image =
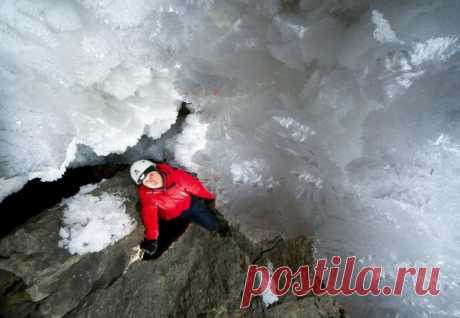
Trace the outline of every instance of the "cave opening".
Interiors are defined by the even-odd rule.
[[[122,164],[112,164],[108,163],[98,165],[81,167],[69,169],[64,173],[63,177],[55,181],[49,182],[44,182],[37,178],[30,181],[19,191],[12,194],[3,200],[0,204],[0,213],[4,216],[3,220],[0,224],[0,238],[5,236],[29,219],[37,215],[43,211],[59,203],[62,199],[70,197],[78,193],[80,187],[87,184],[96,183],[113,176],[118,172],[128,167],[128,165]]]
[[[60,179],[53,181],[42,181],[38,178],[32,179],[20,190],[7,196],[4,200],[0,202],[0,213],[4,216],[3,220],[0,224],[0,239],[4,237],[26,222],[31,218],[59,203],[63,199],[68,198],[78,193],[80,187],[88,184],[97,183],[101,181],[112,177],[121,170],[129,169],[128,159],[124,157],[124,154],[110,154],[104,158],[100,157],[100,163],[92,165],[68,168]],[[186,117],[191,113],[190,106],[192,104],[184,101],[180,104],[176,121],[164,135],[158,140],[154,140],[144,135],[139,139],[138,144],[127,149],[126,153],[130,152],[129,158],[135,157],[152,156],[148,151],[152,144],[159,143],[175,136],[182,131],[182,127]],[[159,245],[158,254],[160,255],[178,236],[186,230],[186,223],[177,221],[170,224],[164,224],[162,225],[170,235],[163,237]],[[173,160],[172,154],[165,153],[149,159],[160,161],[168,161]]]

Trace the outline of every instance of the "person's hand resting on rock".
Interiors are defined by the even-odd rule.
[[[145,254],[149,256],[153,256],[156,253],[158,245],[157,240],[150,240],[144,239],[140,244],[141,249],[143,250]]]

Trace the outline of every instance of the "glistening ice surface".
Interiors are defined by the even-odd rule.
[[[314,1],[217,1],[193,0],[161,1],[12,1],[4,0],[0,5],[0,78],[1,128],[0,133],[2,192],[13,191],[30,178],[39,176],[46,180],[58,178],[75,156],[82,163],[92,161],[82,153],[77,154],[77,144],[87,145],[98,155],[124,151],[144,133],[156,139],[175,121],[178,98],[190,100],[196,113],[188,118],[184,132],[169,147],[175,151],[177,161],[199,172],[218,193],[225,214],[251,236],[258,239],[280,232],[287,236],[315,233],[318,256],[357,255],[363,263],[383,266],[389,274],[397,264],[441,266],[440,297],[417,297],[409,288],[402,298],[345,298],[355,317],[460,317],[460,244],[458,212],[460,207],[460,93],[459,62],[460,4],[456,1]]]

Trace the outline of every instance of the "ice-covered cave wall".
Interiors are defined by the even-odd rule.
[[[441,266],[441,296],[436,298],[418,297],[409,293],[401,298],[366,298],[352,303],[356,317],[458,317],[460,310],[458,211],[460,204],[459,58],[460,8],[458,1],[341,1],[337,0],[265,1],[124,1],[77,1],[3,1],[0,6],[1,102],[1,174],[6,182],[38,176],[48,179],[58,177],[75,156],[84,163],[85,154],[75,154],[75,144],[88,145],[99,155],[123,151],[144,133],[156,138],[174,122],[177,111],[175,101],[181,98],[192,102],[195,113],[187,117],[185,131],[170,144],[178,162],[199,172],[218,193],[225,214],[255,239],[278,232],[288,235],[316,233],[318,255],[357,255],[362,263],[380,265],[391,271],[396,264]]]
[[[143,133],[156,139],[176,121],[179,97],[173,85],[175,75],[168,67],[168,50],[154,39],[159,27],[157,18],[163,11],[161,6],[151,6],[141,1],[13,1],[7,0],[0,3],[0,124],[0,175],[2,182],[2,197],[22,186],[27,180],[38,177],[46,181],[59,178],[77,155],[78,144],[89,146],[99,156],[124,152],[127,147],[135,144]]]

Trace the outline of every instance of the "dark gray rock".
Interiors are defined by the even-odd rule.
[[[0,270],[4,275],[9,277],[10,284],[2,284],[2,296],[0,300],[1,312],[8,317],[26,317],[22,313],[27,313],[35,317],[61,317],[73,309],[89,294],[95,289],[104,287],[120,276],[128,263],[133,247],[137,245],[143,234],[141,225],[128,236],[99,253],[92,253],[81,256],[68,254],[67,250],[58,247],[63,207],[58,205],[35,217],[13,233],[0,241]],[[136,209],[136,190],[130,183],[125,171],[115,177],[101,184],[100,188],[94,191],[96,195],[101,191],[116,192],[127,198],[126,204],[127,210],[133,217],[138,218],[138,213]],[[15,284],[23,285],[23,289],[11,288]],[[19,301],[27,298],[27,301]],[[28,303],[33,302],[33,306]]]
[[[62,213],[62,206],[57,206],[42,213],[11,234],[0,241],[0,314],[6,317],[137,317],[296,317],[343,317],[342,309],[330,298],[305,297],[301,299],[286,295],[277,303],[266,308],[260,297],[254,298],[250,308],[244,311],[239,308],[248,265],[256,263],[265,266],[269,260],[275,265],[289,265],[296,269],[299,265],[312,263],[309,239],[302,237],[286,241],[277,238],[255,244],[251,242],[236,229],[232,228],[231,235],[223,238],[208,232],[193,224],[156,260],[140,261],[128,265],[143,234],[143,228],[140,224],[136,230],[122,240],[100,252],[83,255],[71,255],[65,250],[58,247]],[[127,171],[123,171],[102,184],[93,194],[103,191],[116,192],[127,198],[126,204],[128,213],[140,221],[136,207],[137,199],[135,187],[130,181]]]

